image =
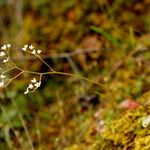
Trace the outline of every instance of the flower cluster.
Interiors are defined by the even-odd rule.
[[[0,76],[1,81],[0,82],[0,87],[4,86],[4,78],[6,78],[6,76],[2,74]]]
[[[31,54],[35,55],[39,55],[42,51],[40,49],[36,50],[33,45],[27,45],[29,44],[25,45],[24,46],[22,49],[22,51],[31,53]]]
[[[5,85],[5,87],[11,83],[11,81],[12,81],[23,73],[30,73],[30,71],[23,70],[23,69],[18,67],[13,61],[10,57],[9,52],[10,47],[11,49],[11,44],[6,44],[2,46],[0,52],[0,59],[1,63],[5,63],[10,62],[8,63],[12,65],[12,68],[7,69],[4,71],[0,73],[0,87],[4,87]],[[38,80],[35,78],[32,79],[25,92],[23,93],[26,94],[32,92],[34,92],[39,86],[40,88],[41,82],[42,74],[38,73],[33,73],[31,70],[32,74],[39,74],[40,76],[40,78]],[[39,58],[41,57],[39,55],[42,51],[39,49],[36,50],[33,45],[29,45],[27,44],[23,46],[22,51],[27,52],[34,55]],[[14,77],[10,79],[9,78],[7,82],[5,82],[6,80],[6,73],[7,73],[12,70],[14,69],[19,69],[17,70],[21,71],[21,72],[14,76]],[[1,68],[0,68],[1,71],[3,69]]]
[[[41,77],[39,81],[36,80],[36,78],[33,78],[31,81],[31,82],[28,86],[25,92],[24,93],[24,94],[28,94],[30,92],[34,92],[39,86],[40,88],[41,82]]]
[[[1,60],[2,58],[2,63],[7,63],[9,60],[8,52],[6,52],[10,49],[11,45],[12,44],[6,44],[1,47],[0,56]]]
[[[4,63],[7,63],[9,61],[8,50],[10,49],[11,45],[12,44],[6,44],[1,47],[0,56],[0,60],[3,60],[0,62]],[[4,80],[6,77],[6,75],[2,74],[0,76],[0,87],[3,87],[5,83]],[[1,69],[1,68],[0,67],[0,69]]]

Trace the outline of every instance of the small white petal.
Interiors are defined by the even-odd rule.
[[[23,93],[25,94],[29,93],[28,87],[27,90]]]
[[[4,82],[3,79],[0,83],[0,87],[4,86]]]
[[[3,63],[7,63],[9,60],[9,58],[7,58],[2,61]]]
[[[23,46],[25,47],[23,48],[28,48],[28,44],[27,44]]]
[[[35,87],[31,84],[29,84],[28,88],[31,89],[33,89]]]
[[[37,52],[39,55],[42,51],[41,50],[37,50]]]
[[[36,78],[33,78],[31,81],[32,83],[36,83]]]
[[[25,91],[24,94],[27,94],[28,92],[29,91]]]
[[[34,84],[36,86],[34,87],[38,87],[36,88],[40,87],[41,83],[41,81],[38,82]]]
[[[22,51],[27,51],[27,49],[28,48],[24,47],[23,46]]]
[[[2,50],[6,50],[7,48],[6,44],[5,46],[4,44],[1,48]]]
[[[36,55],[36,51],[34,49],[31,53],[34,55],[35,53]]]
[[[33,50],[31,49],[34,49],[33,45],[31,45],[30,44],[29,49]]]
[[[0,76],[1,79],[4,79],[6,76],[2,74]]]
[[[7,44],[7,47],[10,48],[11,46],[11,44]]]
[[[6,55],[4,51],[3,51],[1,52],[0,53],[1,58],[2,57]]]

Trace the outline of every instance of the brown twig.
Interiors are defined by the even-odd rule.
[[[65,58],[72,57],[77,55],[90,53],[93,52],[99,51],[101,50],[96,48],[92,47],[94,48],[83,49],[79,49],[71,52],[62,53],[60,54],[46,55],[48,54],[44,55],[41,55],[41,58],[44,59],[50,58],[53,59]],[[34,56],[24,56],[23,59],[26,60],[35,60],[38,59]],[[12,57],[12,60],[20,60],[21,58],[16,57]]]

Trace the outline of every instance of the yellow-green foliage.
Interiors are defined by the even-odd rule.
[[[137,150],[146,150],[150,149],[150,130],[150,126],[149,126],[145,128],[142,127],[142,121],[143,117],[148,115],[149,113],[149,106],[143,107],[144,106],[140,106],[140,107],[134,110],[131,110],[127,111],[125,115],[124,115],[120,118],[116,120],[110,125],[108,127],[103,133],[103,141],[105,144],[106,145],[110,144],[111,145],[117,149],[122,148],[129,148]]]
[[[145,150],[149,150],[150,148],[150,135],[145,136],[141,137],[141,135],[138,139],[138,136],[135,140],[135,144],[136,142],[135,146],[135,150],[142,150],[140,149]]]

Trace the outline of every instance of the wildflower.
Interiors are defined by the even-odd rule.
[[[2,50],[6,50],[7,48],[6,44],[5,46],[4,44],[1,48]]]
[[[25,47],[23,48],[28,48],[28,44],[27,44],[23,46]]]
[[[25,92],[23,93],[25,94],[35,91],[39,86],[40,88],[41,82],[41,77],[39,82],[38,80],[37,82],[36,78],[33,78],[31,81],[31,82],[28,86]]]
[[[24,47],[22,48],[23,49],[21,50],[26,52],[28,47],[28,44],[24,45]]]
[[[25,47],[22,48],[22,51],[27,52],[27,51],[32,54],[34,55],[39,54],[43,51],[39,49],[37,50],[36,50],[33,45],[31,45],[30,46],[27,44],[23,46]]]
[[[9,60],[9,58],[7,58],[2,61],[3,63],[7,63]]]
[[[0,87],[4,86],[4,82],[3,79],[0,83]]]
[[[27,90],[23,93],[25,94],[29,93],[28,87]]]
[[[1,79],[4,79],[6,76],[2,74],[0,76]]]
[[[34,56],[36,53],[36,51],[34,50],[31,52]]]
[[[31,89],[33,89],[34,88],[33,84],[29,84],[28,88]]]
[[[7,47],[10,48],[11,46],[11,44],[7,44]]]
[[[24,47],[23,46],[22,51],[27,51],[27,49],[28,48]]]
[[[36,83],[36,79],[34,77],[31,81],[32,83]]]
[[[2,57],[6,55],[4,51],[0,52],[0,57]]]
[[[37,88],[40,87],[41,83],[41,81],[38,82],[33,85]]]
[[[40,54],[41,52],[41,50],[37,50],[37,53]]]
[[[33,78],[24,92],[24,94],[29,94],[27,93],[33,92],[39,87],[41,86],[41,81],[42,75],[40,75],[40,79],[38,80],[35,78]],[[10,59],[10,64],[11,62],[9,55],[9,52],[7,55],[7,51],[4,50],[9,50],[9,49],[11,46],[12,45],[8,43],[8,44],[3,45],[1,48],[0,55],[2,63],[7,63]],[[21,49],[22,51],[30,53],[36,56],[37,58],[39,53],[40,54],[43,51],[39,49],[35,49],[33,45],[29,45],[28,44],[24,45]],[[0,87],[4,86],[5,84],[5,80],[3,80],[7,77],[6,76],[5,74],[7,71],[4,74],[4,71],[1,75],[0,73]],[[1,71],[3,69],[1,68],[0,68]],[[19,73],[18,76],[20,75]]]
[[[31,45],[30,44],[29,49],[33,50],[31,49],[34,49],[33,45]]]

